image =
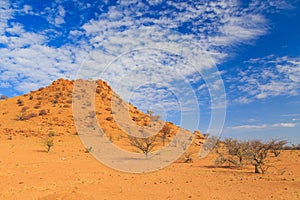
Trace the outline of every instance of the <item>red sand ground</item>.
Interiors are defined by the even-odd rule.
[[[41,139],[34,137],[16,137],[10,140],[1,136],[0,143],[0,199],[283,199],[300,199],[300,171],[299,163],[300,151],[286,151],[282,153],[280,160],[276,165],[278,169],[272,169],[266,175],[254,174],[251,167],[242,170],[212,167],[215,155],[211,154],[201,161],[194,157],[194,163],[174,163],[163,169],[155,172],[143,174],[129,174],[116,171],[105,166],[92,157],[89,153],[85,153],[85,149],[78,136],[55,136],[55,145],[50,152],[46,153],[46,148]]]

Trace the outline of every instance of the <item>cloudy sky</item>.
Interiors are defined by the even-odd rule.
[[[130,0],[126,1],[58,0],[41,1],[37,0],[1,0],[0,5],[0,94],[10,97],[23,94],[47,85],[58,78],[82,78],[104,79],[124,98],[144,110],[151,109],[165,118],[190,130],[199,129],[204,133],[222,129],[222,137],[255,138],[263,139],[274,138],[286,139],[292,143],[300,143],[300,25],[300,2],[296,0],[285,1],[281,0],[246,0],[192,1]]]

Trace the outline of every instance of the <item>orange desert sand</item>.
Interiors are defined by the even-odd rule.
[[[157,171],[137,174],[121,172],[110,168],[101,163],[90,154],[86,152],[86,148],[82,143],[74,125],[72,106],[72,94],[74,81],[59,79],[48,86],[21,96],[0,100],[0,199],[69,199],[151,199],[278,199],[300,199],[300,151],[283,150],[274,168],[270,168],[267,174],[255,174],[252,166],[248,166],[242,169],[235,169],[222,167],[214,168],[214,161],[217,156],[213,151],[204,159],[199,159],[196,152],[192,155],[193,163],[184,163],[181,158],[167,167]],[[106,135],[117,145],[126,149],[133,150],[126,140],[126,135],[112,119],[111,98],[118,97],[106,83],[100,80],[96,82],[95,99],[95,113],[90,114],[96,116]],[[147,127],[150,123],[150,117],[137,109],[133,105],[127,104],[132,120],[138,125]],[[167,138],[173,138],[179,128],[171,123],[166,123],[170,130]],[[54,141],[54,145],[48,153],[45,143],[50,133]],[[192,152],[200,151],[202,140],[198,143],[194,140],[191,146]]]

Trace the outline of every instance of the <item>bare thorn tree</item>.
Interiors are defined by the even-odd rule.
[[[249,142],[249,155],[252,160],[252,164],[254,165],[255,169],[255,173],[261,173],[265,174],[269,166],[266,165],[266,161],[268,154],[269,150],[271,149],[271,145],[267,143],[264,143],[258,140],[253,140]]]
[[[153,136],[142,138],[131,136],[129,135],[128,137],[130,145],[138,149],[144,153],[146,157],[146,159],[148,159],[148,155],[153,149],[157,144],[156,141],[156,136]]]
[[[278,157],[286,144],[287,144],[287,141],[285,140],[279,140],[273,139],[269,142],[271,146],[271,152],[275,155],[273,156]]]
[[[268,142],[264,142],[257,140],[246,141],[242,141],[230,139],[225,139],[225,141],[217,145],[216,150],[219,156],[215,161],[215,165],[221,165],[225,163],[236,166],[242,167],[245,163],[249,163],[253,165],[255,173],[260,173],[265,174],[270,166],[271,168],[269,157],[270,153],[274,153],[275,157],[279,156],[281,150],[286,143],[286,141],[282,140],[272,140]]]

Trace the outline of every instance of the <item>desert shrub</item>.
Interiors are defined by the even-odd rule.
[[[24,103],[22,99],[18,99],[17,102],[17,103],[19,106],[23,106],[24,104]]]
[[[287,143],[287,141],[285,140],[280,140],[272,139],[270,142],[271,148],[271,152],[275,155],[273,156],[278,157],[283,149],[284,145],[288,144]]]
[[[58,99],[54,99],[52,102],[53,104],[57,104],[58,103]]]
[[[40,97],[35,98],[40,101],[43,100],[43,97],[39,96]]]
[[[29,100],[32,100],[33,98],[33,97],[30,93]]]
[[[64,103],[63,108],[70,108],[70,105],[66,104],[65,105]]]
[[[17,104],[19,104],[23,103],[23,100],[22,99],[18,99],[17,102]]]
[[[111,112],[113,110],[109,107],[108,107],[104,110],[109,111]]]
[[[40,109],[39,116],[43,116],[48,114],[47,113],[46,110],[42,109],[41,111]]]
[[[282,149],[283,150],[300,150],[300,144],[296,145],[294,144],[290,144],[292,145],[284,145]]]
[[[53,138],[49,138],[46,140],[47,152],[48,154],[50,150],[54,145],[54,141]]]

